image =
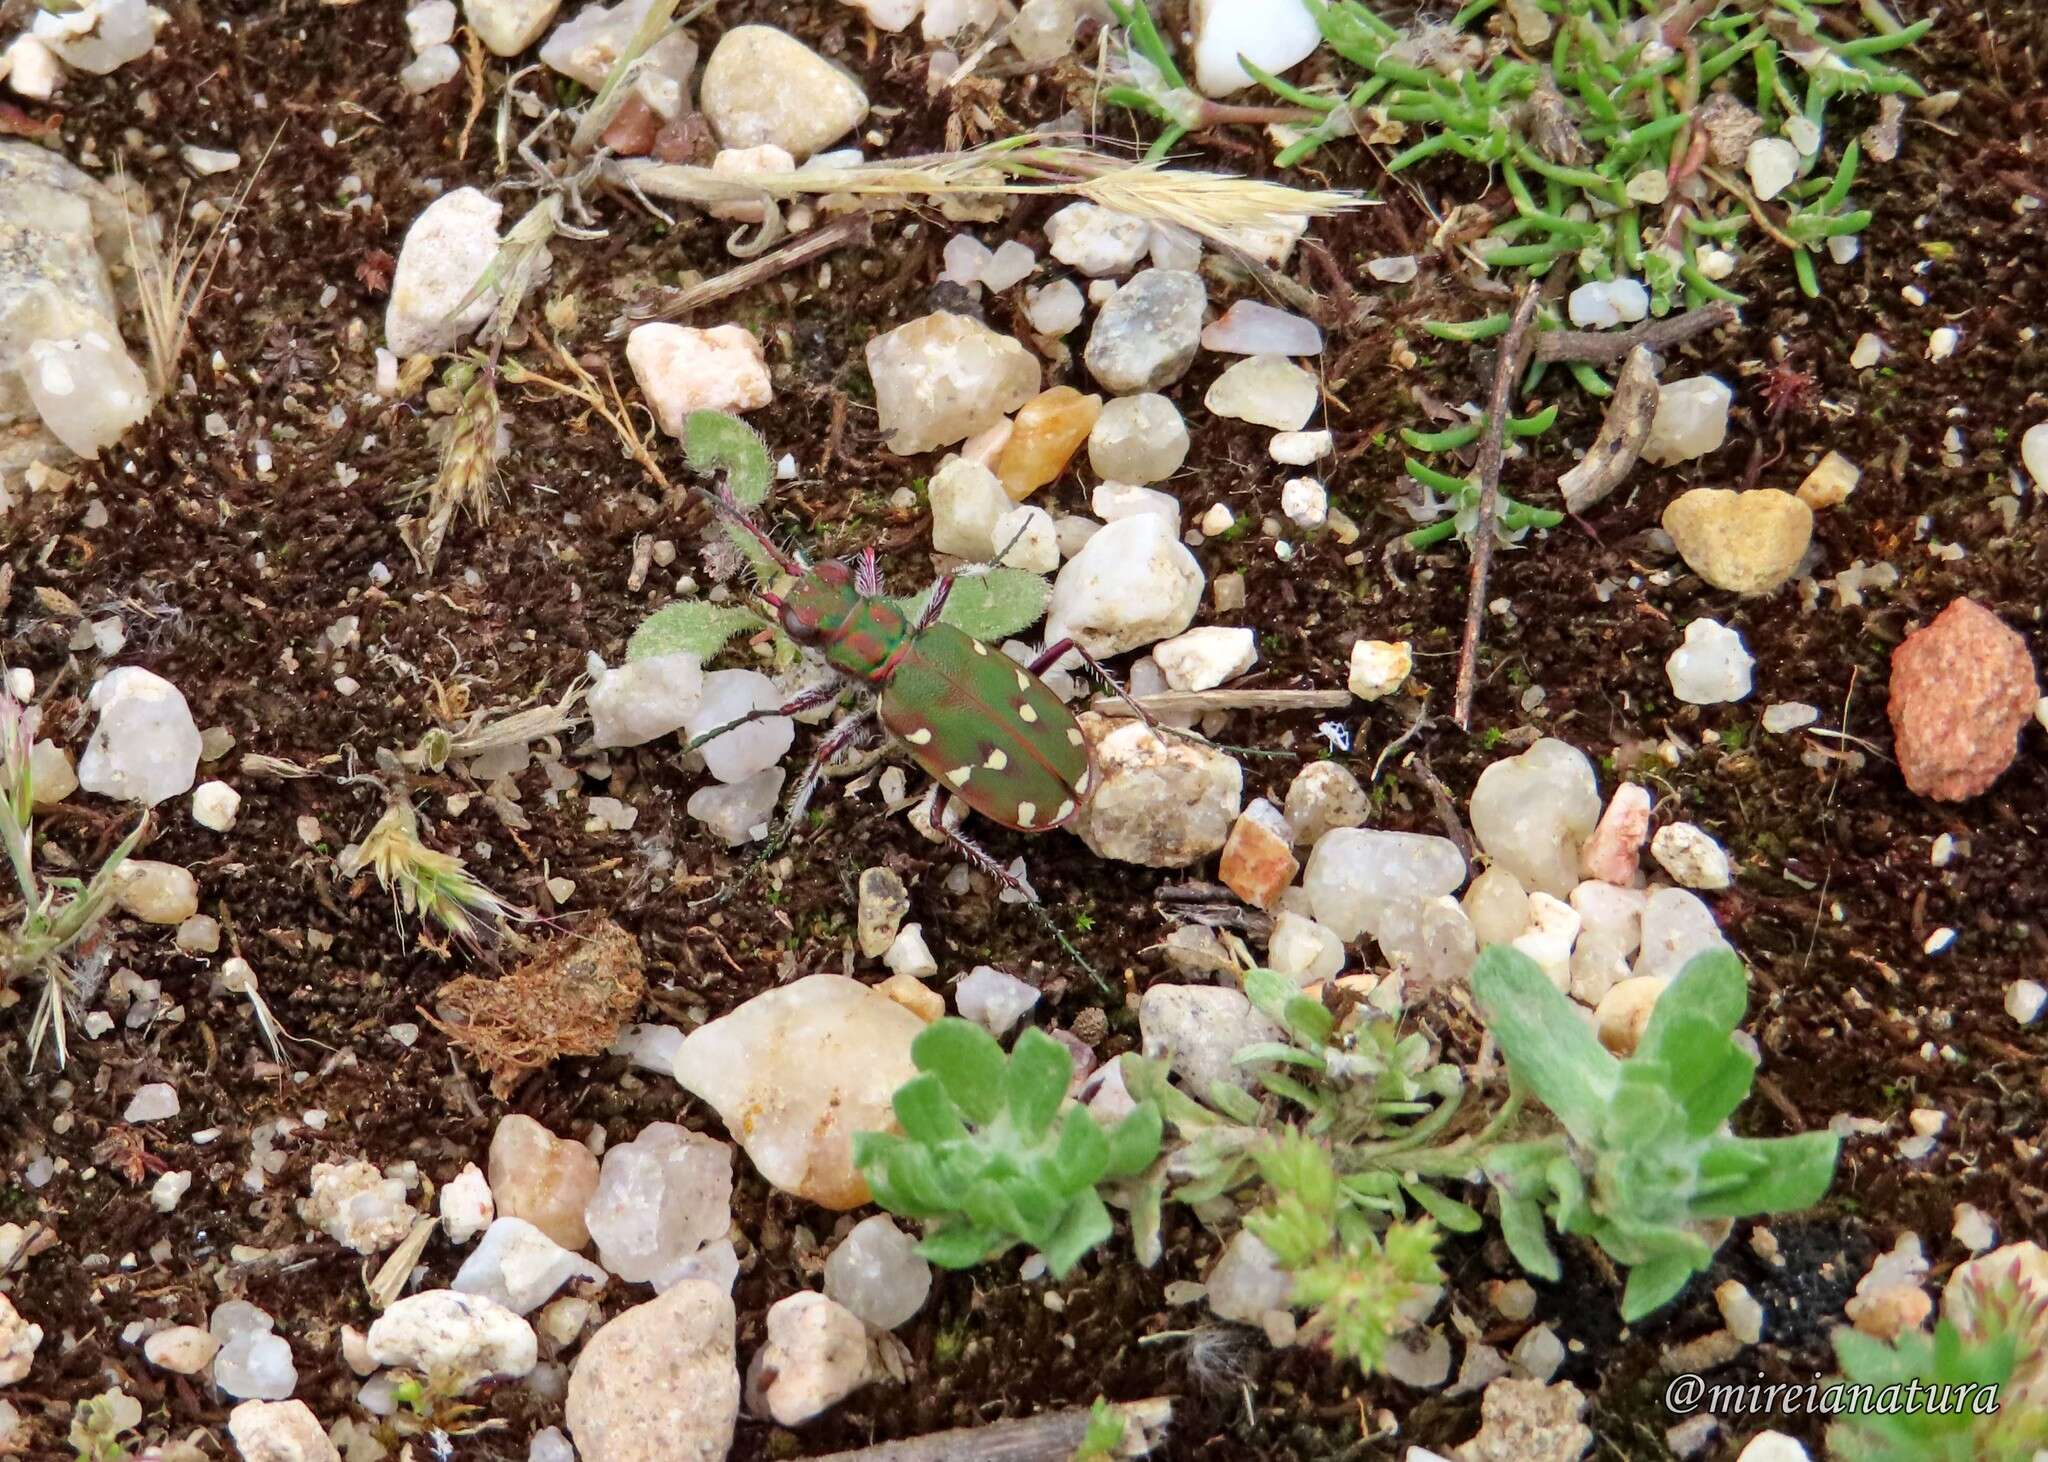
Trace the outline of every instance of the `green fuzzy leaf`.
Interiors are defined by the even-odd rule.
[[[943,1269],[958,1270],[975,1267],[1000,1249],[1010,1247],[1002,1239],[969,1223],[949,1221],[932,1230],[919,1245],[918,1252],[931,1263]]]
[[[893,1094],[892,1106],[904,1133],[915,1142],[937,1145],[965,1138],[967,1134],[956,1107],[946,1090],[944,1082],[934,1074],[924,1073],[910,1079]]]
[[[1658,1257],[1631,1269],[1626,1284],[1622,1304],[1622,1317],[1625,1323],[1634,1324],[1675,1298],[1696,1271],[1689,1257],[1681,1252]]]
[[[1751,1088],[1757,1065],[1756,1058],[1733,1042],[1718,1026],[1692,1015],[1679,1015],[1667,1024],[1663,1049],[1670,1054],[1668,1061],[1658,1063],[1661,1081],[1682,1114],[1686,1134],[1696,1138],[1713,1134],[1740,1106]]]
[[[891,1211],[907,1217],[933,1217],[945,1214],[953,1208],[928,1152],[891,1134],[865,1133],[856,1134],[855,1161],[877,1201]]]
[[[1049,1270],[1055,1279],[1062,1279],[1086,1253],[1110,1237],[1113,1231],[1112,1220],[1100,1196],[1092,1188],[1081,1195],[1070,1205],[1058,1230],[1042,1248]]]
[[[1670,1063],[1675,1039],[1668,1029],[1675,1020],[1697,1020],[1727,1036],[1737,1028],[1747,1008],[1748,978],[1740,958],[1724,947],[1694,955],[1658,998],[1637,1049],[1649,1060]]]
[[[1281,1042],[1260,1042],[1239,1049],[1231,1056],[1231,1064],[1240,1066],[1264,1062],[1297,1066],[1320,1071],[1325,1069],[1326,1063],[1321,1056]]]
[[[1838,1159],[1839,1137],[1832,1132],[1818,1131],[1771,1139],[1725,1138],[1709,1146],[1699,1161],[1701,1181],[1708,1185],[1735,1160],[1735,1149],[1746,1158],[1763,1158],[1758,1171],[1741,1186],[1692,1203],[1691,1210],[1697,1217],[1739,1217],[1798,1211],[1819,1204],[1831,1184]]]
[[[1481,953],[1470,978],[1474,996],[1514,1072],[1581,1143],[1594,1143],[1619,1080],[1620,1063],[1608,1052],[1568,999],[1554,987],[1533,959],[1510,946],[1494,945]]]
[[[1044,1169],[1057,1192],[1072,1194],[1092,1188],[1108,1171],[1111,1154],[1110,1141],[1087,1109],[1078,1106],[1068,1111],[1062,1124],[1057,1145]]]
[[[748,607],[733,605],[719,605],[697,600],[686,600],[667,605],[643,620],[628,642],[627,660],[642,660],[673,653],[688,652],[708,661],[735,637],[767,627],[767,621]]]
[[[1209,1106],[1240,1125],[1255,1126],[1262,1120],[1263,1110],[1258,1100],[1242,1088],[1230,1082],[1218,1082],[1212,1085],[1207,1095]]]
[[[1021,1172],[1007,1176],[1000,1182],[1000,1189],[1015,1215],[1015,1223],[1005,1225],[1037,1248],[1050,1242],[1068,1208],[1068,1191],[1060,1188],[1054,1175],[1048,1173],[1043,1163],[1027,1173]]]
[[[1416,1182],[1404,1182],[1401,1189],[1420,1207],[1445,1228],[1455,1233],[1470,1233],[1478,1231],[1484,1224],[1479,1212],[1470,1205],[1442,1193],[1424,1183]]]
[[[1019,634],[1043,617],[1051,587],[1044,576],[1011,567],[971,568],[956,574],[940,620],[985,643],[994,643]],[[897,605],[913,623],[919,621],[932,591],[928,588],[924,593]]]
[[[988,1031],[975,1023],[949,1016],[927,1026],[912,1042],[911,1055],[919,1070],[932,1073],[944,1084],[946,1093],[970,1121],[983,1124],[993,1121],[1002,1108],[1006,1064],[1000,1047]]]
[[[1502,1236],[1514,1258],[1526,1272],[1538,1278],[1554,1282],[1561,1277],[1561,1266],[1545,1232],[1540,1206],[1532,1199],[1505,1194],[1501,1195],[1500,1212]]]
[[[752,428],[735,416],[720,411],[700,410],[690,413],[685,424],[685,455],[690,468],[707,474],[723,468],[728,474],[728,485],[735,502],[743,508],[755,507],[765,500],[774,476],[766,444]]]
[[[1163,1122],[1159,1108],[1153,1102],[1143,1102],[1123,1118],[1108,1134],[1105,1176],[1114,1180],[1136,1176],[1150,1166],[1159,1153],[1163,1135]]]
[[[1031,1026],[1015,1041],[1003,1081],[1003,1099],[1013,1125],[1031,1142],[1048,1134],[1072,1078],[1072,1061],[1064,1046],[1041,1030]]]

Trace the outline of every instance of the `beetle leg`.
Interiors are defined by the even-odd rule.
[[[943,794],[931,820],[933,827],[941,832],[977,867],[1004,888],[1034,906],[1040,904],[1036,891],[961,831],[959,827],[949,823],[946,814],[954,797],[949,791]]]
[[[692,908],[722,903],[744,886],[758,868],[788,844],[811,799],[834,759],[861,739],[875,718],[874,708],[870,705],[838,722],[820,743],[785,806],[782,814],[759,849],[751,856],[743,869],[717,894],[691,904]]]
[[[794,716],[830,703],[844,693],[846,687],[836,679],[803,692],[779,707],[754,709],[690,740],[681,748],[684,754],[698,749],[728,732],[760,719],[773,716]]]
[[[1155,731],[1163,729],[1157,719],[1133,698],[1107,667],[1070,638],[1064,638],[1044,648],[1028,667],[1033,674],[1042,677],[1069,653],[1079,656],[1085,667],[1117,698],[1130,708],[1133,714]]]

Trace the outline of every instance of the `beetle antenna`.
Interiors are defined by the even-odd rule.
[[[716,493],[693,483],[692,488],[720,515],[754,539],[781,571],[800,578],[805,572],[804,565],[780,547],[733,498],[729,487],[723,487]]]

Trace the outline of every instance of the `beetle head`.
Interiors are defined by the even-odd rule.
[[[854,569],[843,561],[830,560],[806,571],[778,602],[783,631],[798,644],[810,645],[828,637],[842,625],[860,601]]]

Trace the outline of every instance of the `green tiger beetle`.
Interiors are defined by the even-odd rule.
[[[1026,667],[940,618],[955,578],[942,575],[915,620],[884,594],[875,552],[813,566],[780,548],[730,496],[698,490],[718,511],[751,537],[794,584],[781,595],[758,592],[792,642],[820,651],[839,679],[802,693],[779,707],[754,711],[690,740],[686,753],[756,718],[801,714],[838,701],[850,681],[869,693],[867,703],[836,723],[822,739],[791,797],[771,849],[785,841],[826,772],[844,753],[862,744],[878,728],[903,746],[935,783],[928,807],[929,825],[1003,886],[1036,905],[1035,891],[960,830],[954,802],[1016,832],[1044,832],[1069,822],[1089,794],[1095,776],[1091,747],[1073,713],[1040,676],[1072,653],[1150,724],[1153,718],[1121,691],[1095,657],[1068,638],[1049,645]]]

